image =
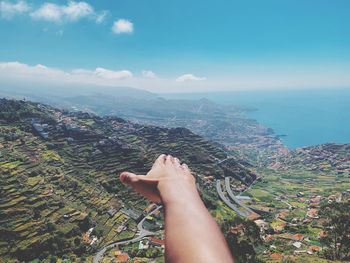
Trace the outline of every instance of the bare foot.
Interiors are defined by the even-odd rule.
[[[195,189],[195,180],[186,164],[181,164],[179,160],[169,155],[162,154],[155,161],[151,170],[145,175],[138,175],[128,172],[121,173],[120,178],[121,181],[131,186],[136,191],[140,193],[140,194],[154,202],[159,202],[168,200],[172,198],[174,194],[179,195],[182,189],[187,188]],[[173,191],[177,189],[178,191]]]

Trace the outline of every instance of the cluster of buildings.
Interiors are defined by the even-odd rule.
[[[93,246],[98,240],[98,238],[96,236],[92,235],[92,233],[94,229],[95,228],[90,228],[88,231],[83,234],[82,238],[83,242],[91,246]]]
[[[333,144],[329,143],[329,144],[308,147],[302,148],[298,148],[289,155],[285,155],[279,159],[280,163],[274,164],[269,165],[271,166],[276,165],[281,166],[277,168],[289,169],[297,163],[302,165],[308,170],[312,171],[316,171],[327,172],[331,170],[335,172],[340,175],[350,175],[350,146],[343,144]]]
[[[139,242],[138,250],[148,249],[153,246],[155,247],[159,247],[163,249],[163,253],[165,248],[165,243],[164,239],[161,239],[153,237],[149,237],[145,239],[144,239]]]
[[[275,216],[271,222],[268,222],[262,219],[254,220],[255,223],[260,229],[261,238],[265,243],[270,244],[269,248],[264,253],[275,259],[279,258],[283,259],[284,253],[276,253],[276,251],[280,251],[282,249],[275,246],[275,241],[280,240],[284,240],[284,245],[288,247],[288,249],[292,251],[294,255],[303,254],[312,255],[322,250],[321,246],[313,245],[310,241],[310,237],[306,234],[291,232],[285,229],[298,229],[298,227],[307,226],[311,223],[315,226],[322,226],[322,219],[319,215],[319,210],[322,203],[342,202],[343,197],[343,193],[338,193],[330,195],[327,198],[320,195],[305,196],[304,192],[298,192],[296,195],[290,196],[289,200],[292,199],[296,200],[300,203],[305,204],[305,216],[300,218],[291,216],[296,207],[290,205],[288,209],[277,210]],[[317,237],[322,238],[323,233],[321,230]],[[278,199],[283,201],[288,198],[284,196]],[[345,193],[350,195],[350,189]],[[278,244],[282,244],[279,241]]]

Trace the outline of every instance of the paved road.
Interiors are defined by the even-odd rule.
[[[231,157],[228,157],[222,160],[218,160],[216,164],[217,165],[218,165],[224,162],[229,159],[231,159]]]
[[[146,219],[146,217],[151,215],[155,213],[157,211],[163,207],[161,206],[157,206],[157,208],[152,211],[145,216],[138,224],[137,227],[139,231],[138,236],[131,239],[126,240],[122,241],[115,242],[108,245],[99,250],[95,256],[93,260],[93,263],[99,263],[107,249],[114,247],[118,245],[129,243],[134,243],[139,241],[143,239],[144,237],[149,236],[154,234],[154,232],[152,232],[148,231],[143,228],[143,224]]]
[[[240,202],[240,200],[236,198],[232,191],[231,187],[230,186],[229,177],[225,177],[225,184],[226,190],[229,196],[235,203],[244,208],[247,212],[248,214],[253,213],[253,212],[249,207],[244,204]]]
[[[225,203],[225,204],[235,211],[237,214],[243,217],[248,217],[246,216],[250,215],[245,212],[242,212],[242,211],[238,209],[239,208],[230,202],[230,201],[224,194],[221,187],[221,183],[220,180],[216,180],[216,186],[217,192],[221,200],[222,199]]]

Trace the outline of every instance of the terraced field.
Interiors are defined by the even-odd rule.
[[[266,169],[260,172],[264,174],[245,194],[251,197],[251,200],[246,200],[245,203],[254,209],[267,212],[261,214],[267,225],[263,229],[262,236],[269,247],[263,258],[268,262],[278,262],[272,260],[273,255],[277,253],[286,257],[289,256],[294,257],[295,262],[323,262],[321,250],[317,253],[309,252],[311,246],[322,247],[321,239],[324,229],[323,225],[325,219],[319,215],[322,205],[329,203],[345,201],[350,197],[350,178],[337,172],[337,167],[332,167],[328,172],[315,170],[301,169],[301,165],[296,161],[292,168],[277,170]],[[292,245],[297,241],[293,235],[300,236],[301,247],[298,248]],[[305,260],[305,255],[308,255],[309,259]]]
[[[219,179],[228,176],[247,185],[257,177],[232,159],[228,162],[219,163],[228,157],[220,146],[211,143],[183,128],[169,129],[135,124],[116,117],[100,117],[84,113],[74,113],[61,111],[44,105],[20,101],[0,100],[0,258],[6,261],[20,260],[29,261],[37,258],[46,259],[53,255],[84,260],[92,254],[97,248],[118,240],[129,238],[135,235],[137,219],[124,212],[123,208],[131,209],[135,214],[141,214],[149,203],[120,183],[117,176],[121,171],[128,170],[138,173],[146,173],[151,166],[154,159],[161,153],[168,153],[176,156],[189,165],[200,183],[205,176],[211,175]],[[97,237],[97,242],[85,242],[84,235],[89,228],[94,228],[93,235]],[[125,226],[124,231],[116,231],[121,226]]]

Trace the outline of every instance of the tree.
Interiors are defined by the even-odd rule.
[[[80,238],[76,237],[74,240],[74,242],[75,246],[79,246],[81,242]]]
[[[325,235],[321,238],[321,242],[326,248],[324,251],[324,256],[330,259],[335,260],[350,260],[350,201],[345,202],[341,202],[339,203],[335,202],[328,204],[322,206],[319,213],[325,220],[324,225],[323,223],[324,231],[323,229]]]
[[[57,257],[55,256],[51,256],[50,259],[50,263],[56,263],[57,261]]]
[[[227,241],[230,250],[237,262],[257,262],[256,254],[255,249],[258,245],[262,243],[260,236],[260,231],[258,227],[254,222],[237,217],[232,220],[226,221],[223,223],[221,227]]]

